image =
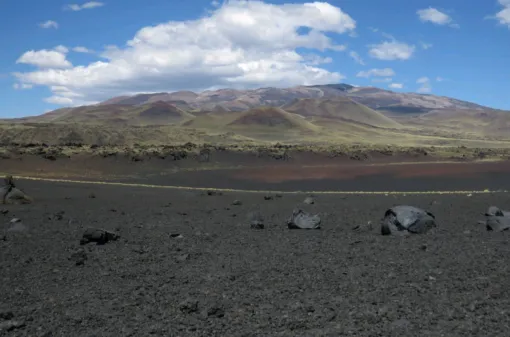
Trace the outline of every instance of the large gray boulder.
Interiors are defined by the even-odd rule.
[[[487,216],[491,216],[506,217],[510,217],[510,212],[508,211],[504,211],[499,208],[495,206],[490,206],[485,214]]]
[[[486,220],[486,221],[481,222],[485,224],[487,230],[490,231],[500,232],[505,231],[510,229],[510,217],[502,216],[488,216]]]
[[[495,206],[490,206],[486,213],[485,212],[486,220],[484,221],[479,221],[479,224],[485,225],[486,229],[489,231],[502,232],[510,229],[510,211],[504,211],[499,208]]]
[[[0,186],[0,203],[5,204],[27,204],[32,202],[32,198],[25,194],[23,191],[16,187],[12,176],[7,176],[4,180],[3,186]]]
[[[294,209],[292,216],[287,220],[287,224],[289,229],[320,229],[321,223],[321,219],[318,214],[313,215],[304,211],[300,209]]]
[[[415,234],[420,234],[425,233],[436,226],[435,216],[431,213],[413,206],[399,205],[387,210],[381,222],[381,235],[404,234],[410,233]]]

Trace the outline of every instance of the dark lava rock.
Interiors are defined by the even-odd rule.
[[[23,232],[28,230],[28,227],[19,221],[13,222],[12,221],[10,222],[15,224],[6,231],[10,232]],[[18,220],[20,219],[15,219]]]
[[[57,159],[58,158],[54,155],[50,154],[45,154],[44,153],[43,158],[51,161],[56,161]]]
[[[485,214],[487,216],[491,216],[506,217],[510,217],[510,212],[508,211],[504,211],[499,208],[495,206],[490,206]]]
[[[225,311],[222,307],[218,305],[214,305],[207,309],[207,316],[210,317],[215,317],[220,318],[224,317],[225,313]]]
[[[55,220],[59,221],[62,220],[65,212],[64,211],[61,211],[57,212],[48,218],[51,220]]]
[[[488,216],[486,220],[486,221],[481,222],[485,224],[487,230],[490,231],[500,232],[505,231],[510,229],[510,217],[502,216]]]
[[[9,310],[5,311],[1,311],[0,314],[0,320],[10,320],[15,317],[12,311],[8,311]]]
[[[9,332],[14,330],[17,329],[25,327],[25,323],[21,321],[10,320],[6,320],[8,321],[0,322],[0,332],[5,331]]]
[[[354,226],[352,229],[353,231],[360,232],[368,232],[372,231],[374,227],[373,226],[371,222],[369,221],[367,224],[359,225]]]
[[[264,200],[273,200],[274,199],[273,196],[266,195],[265,197],[264,195]]]
[[[501,232],[510,229],[510,212],[501,210],[501,209],[495,206],[490,206],[485,214],[487,220],[483,221],[479,221],[479,224],[485,225],[487,230],[490,231]]]
[[[238,206],[242,205],[242,202],[240,200],[236,200],[232,202],[232,205]]]
[[[207,191],[207,195],[210,196],[219,196],[223,195],[223,193],[218,191],[210,190],[211,191]]]
[[[387,210],[381,224],[381,235],[402,234],[409,233],[420,234],[424,233],[431,229],[436,227],[436,224],[434,215],[421,209],[412,206],[400,205]]]
[[[1,209],[0,212],[0,214],[5,215],[9,213],[9,210],[5,209]]]
[[[84,264],[87,259],[87,255],[85,251],[81,250],[78,251],[73,253],[69,258],[70,261],[74,262],[76,266],[79,266]]]
[[[254,221],[254,223],[253,221],[250,225],[250,227],[253,229],[264,229],[265,227],[263,223]]]
[[[289,229],[321,229],[321,219],[318,214],[313,215],[304,211],[300,209],[295,209],[291,217],[287,220],[287,224]]]
[[[7,176],[4,180],[3,186],[0,186],[0,203],[5,204],[27,204],[32,202],[32,199],[22,191],[16,187],[12,176]]]
[[[257,211],[255,211],[248,214],[248,220],[252,229],[263,229],[265,228],[264,223],[264,219],[261,214]]]
[[[194,313],[198,311],[198,301],[193,299],[187,299],[185,300],[179,304],[179,310],[184,313],[186,314],[190,314]]]
[[[104,244],[110,241],[115,241],[120,237],[118,234],[102,229],[92,228],[88,228],[84,233],[82,238],[80,241],[81,246],[90,242],[95,242],[98,244]]]

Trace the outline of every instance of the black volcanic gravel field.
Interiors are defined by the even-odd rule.
[[[0,271],[0,336],[362,336],[510,336],[510,256],[509,233],[488,232],[476,222],[490,204],[510,209],[510,194],[440,195],[316,195],[314,205],[302,204],[307,194],[286,194],[264,198],[264,194],[227,192],[218,196],[196,191],[43,182],[20,180],[18,185],[35,198],[33,205],[0,205]],[[435,232],[405,238],[381,236],[378,227],[366,232],[353,231],[354,226],[377,222],[388,208],[398,204],[412,204],[435,213],[439,227]],[[303,231],[286,229],[285,221],[297,205],[306,210],[319,213],[323,221],[322,230]],[[102,245],[80,245],[81,235],[87,227],[99,227],[118,232],[121,239]],[[257,210],[265,217],[265,230],[250,229],[247,214]],[[21,222],[11,223],[12,218],[19,218]],[[238,199],[241,205],[231,205]]]

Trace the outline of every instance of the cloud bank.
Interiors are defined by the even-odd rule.
[[[102,60],[86,65],[72,66],[63,50],[52,50],[28,51],[18,59],[18,63],[25,63],[37,66],[38,70],[15,74],[20,85],[35,85],[49,87],[54,94],[45,101],[65,105],[77,105],[94,103],[117,95],[147,92],[212,89],[218,87],[239,87],[308,85],[337,82],[344,78],[343,74],[325,69],[319,65],[329,63],[331,59],[320,57],[317,52],[328,50],[341,52],[345,46],[335,44],[327,34],[341,34],[354,32],[356,21],[339,8],[324,2],[276,5],[255,1],[233,0],[220,5],[207,16],[196,20],[182,21],[172,21],[140,29],[125,47],[111,46],[101,53]],[[384,59],[407,59],[412,53],[412,49],[397,43],[388,45],[398,50],[391,51],[383,45],[373,54]],[[301,54],[297,48],[305,48],[316,52]],[[74,48],[78,52],[85,52],[86,48]],[[308,28],[304,34],[302,27]]]

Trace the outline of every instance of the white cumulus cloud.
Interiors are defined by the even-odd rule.
[[[46,29],[53,28],[57,29],[59,26],[59,25],[56,21],[50,20],[44,22],[39,24],[39,26]]]
[[[33,86],[29,84],[23,84],[15,83],[14,85],[13,83],[13,88],[17,90],[22,90],[31,89]]]
[[[393,69],[389,68],[378,69],[374,68],[367,71],[362,71],[358,72],[357,77],[363,77],[367,78],[372,76],[381,77],[390,77],[395,75],[395,73]]]
[[[381,60],[406,60],[410,58],[413,54],[416,47],[413,45],[409,45],[405,43],[399,42],[395,40],[390,41],[385,41],[379,44],[369,46],[370,48],[369,55],[374,58]]]
[[[361,65],[365,65],[364,61],[358,53],[354,51],[350,51],[349,55],[353,60],[354,58],[355,62]]]
[[[81,53],[92,53],[95,52],[85,47],[81,46],[77,46],[72,49],[74,52]]]
[[[420,93],[429,93],[433,90],[432,89],[429,77],[422,77],[418,79],[417,79],[416,83],[422,85],[418,88],[417,92]]]
[[[298,48],[322,51],[328,50],[341,51],[346,46],[336,44],[327,34],[349,33],[356,28],[356,22],[339,8],[323,2],[275,5],[257,1],[232,0],[224,3],[206,16],[195,20],[181,21],[172,21],[140,29],[125,47],[108,46],[102,54],[103,60],[66,69],[56,69],[67,65],[64,55],[58,56],[60,61],[53,64],[58,66],[50,69],[15,74],[20,83],[24,83],[49,87],[53,92],[52,102],[67,105],[76,105],[100,101],[117,95],[180,90],[202,90],[223,87],[244,88],[262,86],[277,86],[308,85],[339,82],[345,77],[341,74],[316,66],[329,60],[298,53]],[[300,33],[300,27],[308,27],[307,33]]]
[[[435,8],[430,7],[425,9],[421,9],[416,12],[422,22],[430,22],[437,25],[448,25],[453,28],[459,28],[458,24],[453,22],[453,19],[446,13],[442,12]]]
[[[74,11],[80,11],[86,9],[91,9],[104,6],[104,3],[100,2],[92,1],[91,2],[87,2],[83,4],[79,5],[80,4],[70,4],[65,7],[66,9]]]
[[[427,50],[433,47],[433,44],[422,42],[420,42],[421,48],[425,50]]]
[[[49,69],[42,70],[43,72],[48,71],[57,71],[54,69],[65,68],[69,68],[73,65],[66,59],[66,55],[62,51],[54,50],[42,50],[36,51],[32,50],[26,52],[17,59],[16,63],[20,63],[34,65],[40,68],[51,68]],[[35,83],[25,82],[25,84],[37,84]]]
[[[392,82],[393,79],[391,77],[389,78],[375,78],[371,79],[371,82],[376,83],[388,83]]]
[[[401,89],[403,88],[403,84],[401,83],[391,83],[389,86],[389,88],[396,89]]]
[[[488,18],[497,19],[500,24],[508,26],[509,29],[510,27],[510,0],[500,0],[498,1],[501,6],[503,6],[503,9],[501,10],[493,16],[491,16]]]
[[[54,48],[54,50],[58,52],[63,54],[68,53],[69,49],[66,47],[62,45],[60,45]]]

